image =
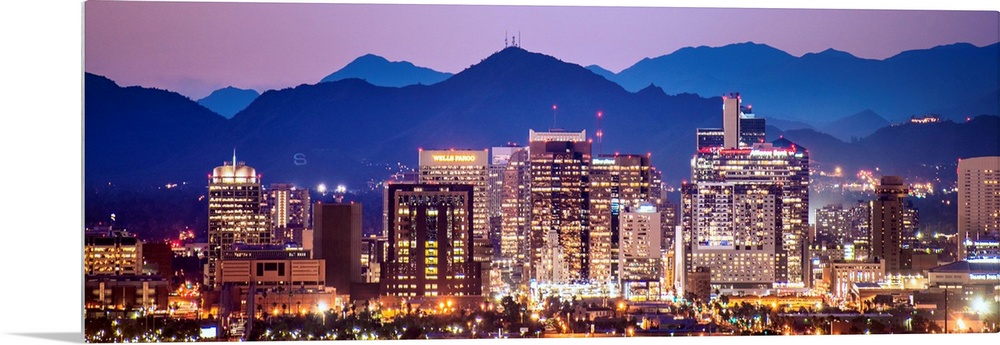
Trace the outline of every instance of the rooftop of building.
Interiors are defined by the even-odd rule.
[[[951,272],[956,273],[1000,273],[1000,259],[981,259],[979,260],[957,261],[931,269],[930,272],[935,273]]]

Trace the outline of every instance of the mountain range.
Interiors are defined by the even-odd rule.
[[[213,91],[210,95],[198,100],[197,103],[228,119],[233,117],[235,114],[244,109],[254,100],[260,95],[257,91],[249,89],[241,89],[230,86]]]
[[[544,130],[555,127],[586,131],[591,138],[596,128],[596,112],[603,111],[603,142],[595,145],[595,152],[652,153],[652,163],[665,172],[665,181],[674,183],[689,178],[689,162],[695,146],[695,127],[721,127],[721,97],[706,98],[686,93],[671,95],[653,84],[633,93],[586,68],[518,48],[506,48],[445,80],[431,85],[384,87],[354,78],[265,92],[229,120],[193,101],[170,91],[138,87],[121,88],[108,78],[87,73],[85,77],[85,183],[139,183],[157,185],[187,181],[199,183],[214,167],[231,158],[234,148],[239,158],[263,173],[265,181],[294,183],[311,187],[317,183],[345,183],[354,188],[385,177],[397,162],[413,167],[419,149],[480,149],[515,142],[525,145],[529,129]],[[904,170],[973,155],[998,154],[996,116],[987,116],[959,122],[948,121],[938,124],[887,126],[850,144],[812,129],[779,130],[772,126],[768,133],[782,135],[809,149],[817,162],[851,167],[892,166]],[[879,122],[874,112],[863,112],[856,116],[863,123]],[[867,152],[885,152],[877,161]],[[744,99],[756,99],[755,95],[745,94]],[[925,157],[918,152],[936,152]],[[898,155],[896,151],[915,154]]]
[[[814,125],[868,109],[892,121],[903,121],[914,115],[934,113],[956,120],[981,114],[998,115],[1000,111],[997,99],[999,78],[1000,43],[979,47],[963,42],[926,49],[905,51],[884,60],[858,58],[846,52],[830,49],[797,57],[764,44],[747,42],[719,47],[687,47],[663,56],[644,59],[616,74],[603,73],[599,66],[591,66],[592,70],[634,92],[653,84],[662,87],[667,94],[686,92],[707,96],[736,92],[752,96],[754,104],[761,105],[762,115],[806,122]]]
[[[439,72],[429,68],[417,66],[407,61],[390,61],[378,55],[367,54],[357,58],[339,70],[323,78],[320,82],[329,82],[353,78],[362,79],[375,86],[400,87],[419,84],[426,85],[438,83],[452,76],[449,72]]]

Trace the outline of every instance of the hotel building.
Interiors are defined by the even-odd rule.
[[[1000,257],[1000,209],[1000,156],[988,156],[960,159],[958,165],[958,226],[959,242],[958,255],[959,260],[970,258]]]

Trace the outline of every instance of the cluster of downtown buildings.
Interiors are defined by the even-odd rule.
[[[213,169],[208,186],[208,244],[196,248],[206,258],[197,312],[242,321],[250,315],[320,312],[358,300],[382,299],[435,305],[442,299],[473,303],[510,295],[537,302],[546,297],[620,298],[632,301],[672,301],[681,298],[706,300],[714,296],[814,296],[822,289],[832,301],[860,301],[878,294],[900,296],[937,287],[963,287],[995,298],[1000,280],[996,238],[1000,228],[1000,156],[965,159],[959,163],[959,209],[958,262],[948,264],[920,249],[915,210],[906,204],[907,188],[901,177],[883,176],[872,199],[847,208],[833,206],[817,210],[817,227],[809,224],[810,157],[807,149],[783,138],[766,143],[764,119],[755,117],[736,94],[723,97],[723,129],[697,129],[690,179],[680,186],[680,204],[672,204],[649,154],[600,154],[585,131],[529,131],[528,146],[511,145],[478,150],[418,150],[419,170],[395,175],[383,185],[383,233],[379,236],[362,236],[361,203],[311,203],[308,190],[287,184],[263,185],[255,169],[235,159]],[[146,248],[134,236],[108,229],[88,232],[85,245],[86,307],[104,310],[169,305],[164,279],[142,274]],[[175,247],[171,251],[191,255],[190,248]]]

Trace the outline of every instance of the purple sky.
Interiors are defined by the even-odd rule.
[[[903,51],[965,41],[982,47],[1000,41],[998,11],[940,11],[723,9],[410,5],[365,5],[315,4],[101,2],[85,2],[85,71],[107,76],[122,85],[138,85],[168,89],[198,100],[215,89],[229,85],[261,91],[314,83],[363,54],[373,53],[394,61],[406,60],[420,66],[456,73],[503,48],[504,31],[523,34],[522,48],[583,65],[597,64],[616,73],[645,57],[657,57],[687,46],[717,46],[748,41],[767,44],[797,56],[832,48],[866,58],[883,59]]]

